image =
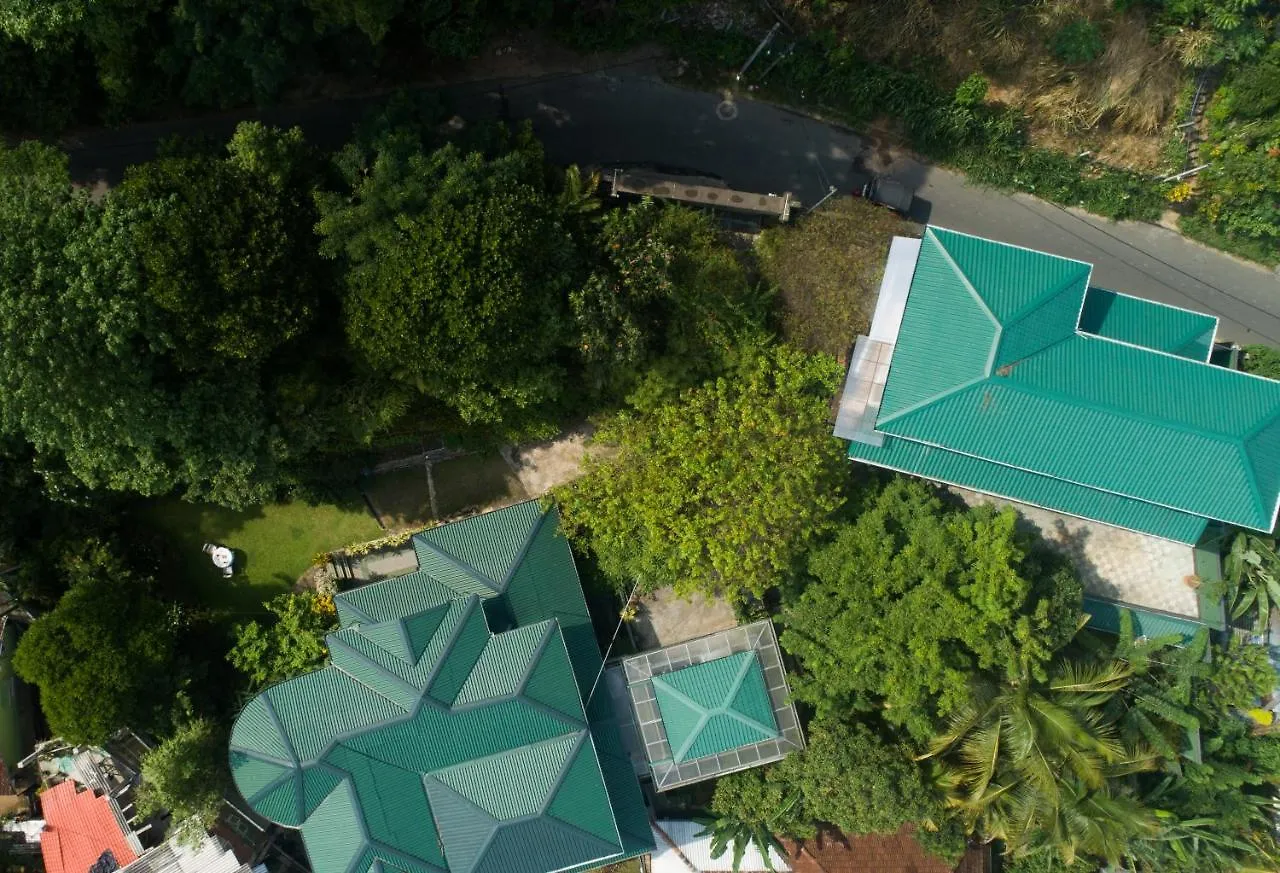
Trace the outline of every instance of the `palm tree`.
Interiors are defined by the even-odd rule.
[[[1260,634],[1266,630],[1272,607],[1280,602],[1280,557],[1277,553],[1275,539],[1241,531],[1236,534],[1224,563],[1227,588],[1227,597],[1232,619],[1236,619],[1255,609],[1254,632]]]
[[[732,870],[737,873],[749,844],[753,843],[761,854],[766,868],[770,871],[774,870],[772,857],[774,853],[786,858],[786,848],[774,834],[775,824],[784,818],[799,801],[800,793],[794,792],[766,821],[754,821],[731,815],[722,815],[716,818],[700,817],[696,819],[704,827],[696,836],[711,836],[710,856],[718,860],[731,846],[733,850]]]
[[[1133,669],[1121,660],[1094,664],[1060,663],[1046,683],[1035,682],[1030,676],[1000,686],[976,688],[975,701],[954,716],[947,732],[934,739],[926,756],[940,761],[940,783],[969,830],[977,829],[987,837],[1004,839],[1012,853],[1022,856],[1052,849],[1068,864],[1081,854],[1118,862],[1132,837],[1156,831],[1155,818],[1128,792],[1122,777],[1156,767],[1158,756],[1142,745],[1123,741],[1107,707],[1114,697],[1127,688]]]
[[[1209,638],[1208,629],[1201,629],[1189,643],[1177,634],[1151,638],[1136,636],[1132,611],[1122,608],[1118,635],[1112,645],[1103,644],[1097,636],[1082,636],[1079,641],[1101,658],[1119,661],[1129,666],[1131,674],[1125,693],[1114,695],[1105,707],[1107,717],[1116,724],[1122,740],[1133,745],[1145,744],[1161,756],[1163,769],[1181,776],[1181,757],[1200,763],[1202,759],[1200,721],[1191,709],[1193,680],[1205,677],[1210,669],[1206,660]]]
[[[589,215],[599,210],[601,206],[597,193],[601,181],[599,171],[594,171],[584,175],[577,165],[571,165],[565,170],[562,188],[559,195],[560,205],[566,215]]]

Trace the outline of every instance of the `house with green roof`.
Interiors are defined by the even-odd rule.
[[[804,746],[804,739],[791,696],[772,620],[766,619],[628,657],[621,661],[616,689],[624,686],[635,719],[628,732],[633,746],[638,746],[637,763],[647,771],[656,790],[662,791],[779,760]]]
[[[300,830],[315,873],[542,873],[585,870],[646,853],[653,847],[647,809],[608,694],[592,694],[603,665],[573,560],[554,513],[529,502],[433,529],[413,537],[418,571],[339,594],[335,600],[341,627],[327,638],[331,661],[322,669],[276,684],[248,702],[230,734],[230,763],[236,787],[254,810],[271,821]]]
[[[1214,317],[1094,287],[1091,264],[931,226],[921,240],[895,238],[869,334],[858,338],[835,426],[835,435],[849,439],[849,458],[1068,517],[1073,517],[1185,546],[1188,578],[1195,574],[1190,549],[1223,524],[1270,532],[1280,508],[1280,384],[1210,363],[1217,323]]]

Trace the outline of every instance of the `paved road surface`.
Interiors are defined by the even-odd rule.
[[[794,193],[804,204],[815,204],[834,185],[842,195],[848,191],[850,162],[863,145],[856,134],[782,109],[749,101],[725,102],[720,96],[669,85],[642,66],[507,84],[504,89],[511,118],[531,118],[553,161],[582,163],[654,162],[719,176],[735,188]],[[1141,223],[1112,223],[1021,195],[1009,195],[968,185],[959,175],[941,169],[908,164],[901,177],[917,187],[918,219],[1094,263],[1093,281],[1096,285],[1218,315],[1220,338],[1280,346],[1280,275],[1203,247],[1165,229]],[[346,140],[354,122],[374,101],[363,98],[92,133],[68,142],[73,174],[80,180],[117,179],[126,165],[150,158],[159,139],[175,133],[203,133],[226,138],[240,119],[252,116],[277,125],[301,125],[313,142],[330,148]],[[498,117],[502,108],[493,83],[451,87],[450,94],[460,114],[469,120]]]

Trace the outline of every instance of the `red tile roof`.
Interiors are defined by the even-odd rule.
[[[88,790],[82,790],[73,780],[69,779],[41,793],[40,800],[46,825],[40,839],[46,873],[87,873],[105,851],[110,850],[121,867],[134,861],[137,857],[129,846],[125,835],[110,808],[108,799]]]
[[[988,847],[970,848],[954,868],[942,860],[927,853],[913,837],[910,827],[904,826],[897,834],[875,835],[822,834],[816,839],[800,843],[786,842],[794,873],[989,873]]]

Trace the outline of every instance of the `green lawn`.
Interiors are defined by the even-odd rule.
[[[141,521],[167,534],[184,564],[187,581],[199,590],[201,602],[247,613],[258,611],[261,603],[278,593],[287,592],[312,563],[314,554],[379,537],[382,532],[358,496],[345,502],[311,505],[301,502],[268,505],[240,511],[170,499],[157,500],[143,509]],[[224,545],[235,551],[235,577],[226,580],[200,548],[207,542]]]

